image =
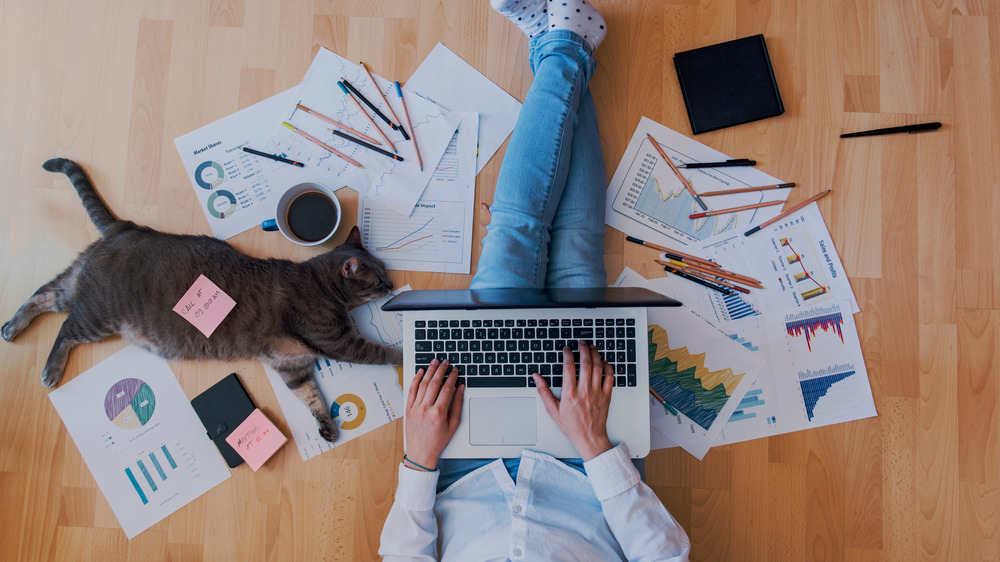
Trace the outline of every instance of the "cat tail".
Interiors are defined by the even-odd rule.
[[[91,181],[82,168],[74,161],[62,158],[55,158],[45,161],[42,167],[46,170],[52,172],[59,172],[68,176],[81,199],[85,209],[90,218],[102,234],[117,220],[95,190]]]

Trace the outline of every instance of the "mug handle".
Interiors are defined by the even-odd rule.
[[[275,219],[269,219],[262,222],[261,228],[265,231],[277,231],[278,227]]]

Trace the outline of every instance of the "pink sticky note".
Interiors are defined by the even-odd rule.
[[[226,438],[227,443],[240,455],[255,472],[288,440],[280,431],[263,413],[260,409],[255,409],[253,413]]]
[[[236,305],[235,301],[204,275],[200,275],[195,282],[173,309],[177,313],[186,319],[207,337],[211,335]]]

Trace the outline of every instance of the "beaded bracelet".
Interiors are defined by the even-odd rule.
[[[436,470],[429,469],[413,461],[407,457],[405,453],[404,452],[403,461],[407,462],[425,471],[430,472],[435,472]]]

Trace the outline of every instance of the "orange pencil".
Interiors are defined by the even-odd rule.
[[[359,102],[351,95],[349,91],[343,83],[338,81],[338,84],[342,90],[345,96],[349,98],[356,106],[361,114],[367,119],[372,126],[382,137],[390,148],[395,152],[397,152],[392,143],[363,108]]]
[[[363,165],[324,143],[316,138],[286,122],[283,122],[283,125],[299,135],[307,139],[338,157],[358,167],[364,169]]]
[[[399,82],[396,80],[395,85],[396,91],[402,105],[404,116],[406,120],[407,126],[410,130],[411,134],[411,139],[413,143],[418,163],[421,171],[423,171],[422,161],[420,156],[418,144],[417,144],[415,131],[412,126],[410,120],[404,97],[403,96]]]
[[[817,200],[830,193],[833,190],[826,190],[794,206],[790,209],[765,222],[760,225],[756,226],[745,232],[745,236],[749,236],[762,229],[774,223],[803,208],[809,204]]]
[[[297,108],[306,112],[339,128],[375,144],[381,145],[381,142],[341,123],[300,104],[296,104]]]
[[[702,218],[722,214],[731,213],[779,205],[783,205],[784,201],[775,201],[741,206],[727,209],[721,209],[688,215],[690,219]]]
[[[751,187],[735,189],[724,190],[705,192],[698,194],[703,197],[717,196],[753,192],[794,187],[796,185],[793,181],[792,183],[786,183],[764,186]]]
[[[694,190],[692,186],[662,149],[657,141],[653,138],[651,134],[647,133],[648,138],[659,153],[683,184],[689,193],[703,210],[707,211],[708,207]]]
[[[403,123],[394,112],[390,104],[381,91],[373,76],[363,61],[358,62],[368,76],[374,87],[385,104],[386,107],[393,120],[398,123]],[[410,140],[405,130],[400,130],[406,140]]]

